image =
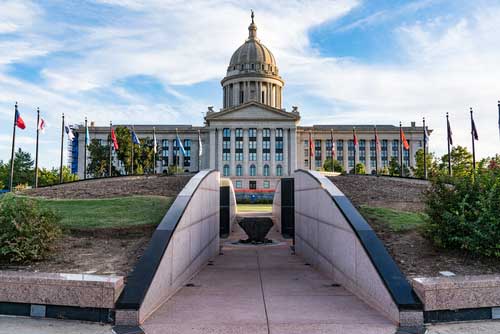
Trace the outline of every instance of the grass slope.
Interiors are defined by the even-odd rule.
[[[175,198],[158,196],[134,196],[132,197],[126,197],[103,199],[66,200],[38,199],[42,206],[53,209],[62,217],[61,224],[64,228],[76,228],[80,229],[93,228],[127,227],[141,225],[158,225]]]
[[[237,207],[237,211],[240,212],[272,212],[272,204],[238,204]]]
[[[395,210],[386,208],[372,207],[366,206],[361,206],[359,211],[368,221],[372,221],[383,224],[389,227],[392,231],[396,232],[400,232],[409,230],[414,229],[424,224],[427,216],[423,213],[419,213],[400,211]]]

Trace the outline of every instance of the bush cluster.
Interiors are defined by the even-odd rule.
[[[61,233],[61,229],[58,225],[59,217],[51,210],[40,207],[39,202],[35,200],[11,195],[5,195],[0,200],[0,261],[5,262],[11,262],[24,263],[43,259],[51,249],[56,239],[60,237]]]
[[[446,248],[462,249],[473,254],[491,257],[500,257],[500,171],[496,169],[480,170],[480,172],[450,179],[446,178],[439,178],[433,181],[431,188],[425,192],[426,210],[430,218],[426,226],[426,233],[437,245]]]

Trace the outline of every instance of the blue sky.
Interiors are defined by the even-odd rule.
[[[409,1],[395,0],[227,1],[129,0],[53,1],[0,0],[0,160],[9,160],[13,107],[16,100],[29,129],[18,132],[17,146],[34,153],[35,111],[38,105],[49,126],[41,141],[41,166],[58,166],[60,117],[63,112],[71,123],[80,123],[86,117],[101,125],[112,123],[159,124],[202,124],[202,114],[210,106],[221,107],[221,81],[232,53],[246,39],[250,8],[255,10],[259,38],[273,51],[285,82],[284,105],[289,111],[293,105],[299,106],[303,124],[406,124],[426,118],[430,127],[434,129],[430,149],[441,155],[446,149],[444,114],[450,112],[456,143],[470,146],[468,108],[474,106],[480,141],[477,146],[479,156],[498,154],[500,145],[496,104],[500,96],[500,46],[498,42],[500,27],[500,2],[492,0],[421,0]]]

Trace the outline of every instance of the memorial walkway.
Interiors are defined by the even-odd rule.
[[[239,238],[245,238],[243,231],[237,226],[238,230],[227,239],[221,239],[221,254],[200,271],[196,276],[153,314],[142,326],[147,334],[190,333],[250,333],[254,334],[303,333],[350,333],[354,334],[395,333],[396,326],[362,301],[305,263],[300,257],[293,255],[289,241],[282,239],[274,226],[267,237],[278,242],[266,246],[234,244]]]

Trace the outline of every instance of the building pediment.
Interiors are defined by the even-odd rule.
[[[298,112],[288,112],[259,103],[255,101],[251,101],[232,108],[225,109],[219,112],[211,112],[207,113],[205,119],[208,121],[261,121],[297,121],[301,118]]]

